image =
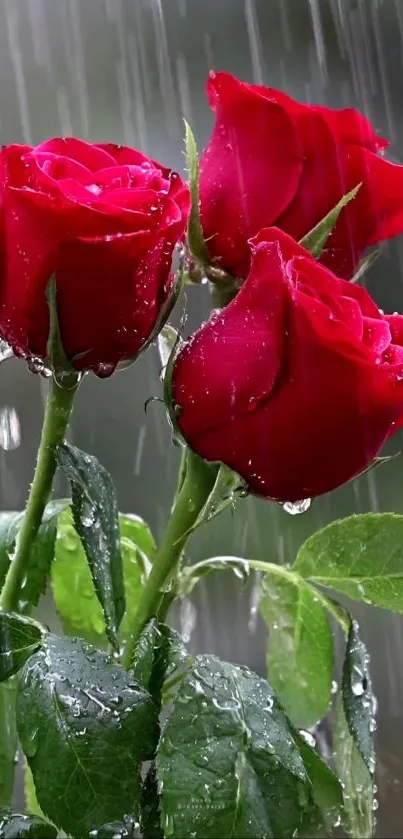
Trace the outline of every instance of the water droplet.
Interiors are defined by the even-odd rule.
[[[281,505],[286,513],[293,516],[301,514],[306,512],[310,508],[311,502],[311,498],[305,498],[307,499],[298,500],[294,502],[285,502]]]
[[[45,365],[44,360],[38,357],[29,357],[27,360],[27,364],[28,368],[32,373],[39,374],[46,378],[48,378],[52,375],[52,371]]]
[[[6,451],[14,450],[19,447],[21,440],[21,436],[20,425],[18,415],[14,407],[6,406],[0,411],[0,446]]]
[[[362,682],[360,681],[356,681],[352,686],[352,691],[355,696],[362,696],[365,692],[365,688]]]
[[[0,340],[0,362],[1,362],[7,359],[12,356],[13,356],[13,352],[11,347],[6,342],[1,339]]]
[[[300,734],[303,739],[310,747],[315,748],[316,746],[316,742],[315,738],[311,732],[307,730],[301,729],[300,730]]]

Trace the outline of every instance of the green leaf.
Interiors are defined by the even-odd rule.
[[[346,647],[341,690],[338,698],[333,729],[333,755],[336,769],[343,788],[344,809],[343,816],[344,826],[349,835],[358,839],[367,839],[373,835],[373,775],[375,764],[373,740],[374,724],[374,704],[368,667],[369,659],[367,651],[358,634],[358,623],[351,621]]]
[[[269,629],[267,661],[270,681],[285,709],[296,726],[304,728],[314,724],[326,715],[330,703],[334,664],[334,651],[332,634],[325,610],[314,589],[302,579],[290,574],[289,578],[268,574],[261,584],[260,612]]]
[[[71,635],[78,635],[98,646],[106,646],[105,623],[104,615],[96,594],[90,570],[81,541],[73,526],[71,510],[67,510],[60,515],[55,555],[51,571],[52,590],[56,606],[65,632]],[[150,561],[155,550],[155,543],[149,528],[143,520],[133,515],[119,515],[121,551],[122,555],[126,610],[120,625],[119,636],[123,641],[128,635],[130,623],[130,615],[136,610],[141,592],[150,567]]]
[[[32,546],[31,560],[27,574],[22,587],[19,605],[19,611],[23,612],[29,607],[36,606],[41,595],[45,592],[54,555],[58,515],[68,506],[69,501],[65,499],[51,502],[46,506],[40,526]],[[0,513],[0,580],[3,585],[15,546],[15,542],[24,517],[25,512]]]
[[[117,632],[125,609],[124,590],[117,501],[115,488],[111,477],[95,457],[86,454],[76,447],[65,442],[58,447],[58,461],[71,485],[73,518],[75,527],[81,539],[93,577],[96,592],[104,613],[107,635],[113,646],[117,646]]]
[[[342,691],[344,712],[350,732],[369,772],[373,774],[375,767],[375,760],[373,734],[375,728],[374,719],[374,700],[372,692],[372,687],[369,669],[369,655],[364,644],[359,636],[359,629],[357,621],[352,621],[347,641],[345,659],[343,668]]]
[[[36,791],[32,773],[27,762],[25,763],[24,772],[24,794],[26,807],[30,815],[33,815],[46,820],[37,800]]]
[[[355,187],[342,197],[333,209],[310,231],[300,240],[300,244],[304,247],[316,258],[320,256],[326,244],[327,240],[336,224],[341,211],[349,202],[355,198],[361,186],[361,182]]]
[[[273,837],[286,839],[299,833],[308,822],[310,828],[323,829],[323,818],[315,802],[310,778],[286,717],[268,683],[247,669],[220,661],[213,656],[198,656],[181,683],[171,714],[164,727],[157,756],[157,773],[161,788],[162,823],[165,837],[187,837],[192,833],[200,839]]]
[[[207,523],[229,507],[234,507],[236,501],[240,498],[246,497],[248,491],[247,486],[243,479],[231,469],[224,464],[210,463],[211,467],[215,468],[219,467],[215,483],[210,493],[193,526],[189,529],[188,534],[192,533],[203,524]]]
[[[24,514],[23,512],[17,512],[11,511],[9,512],[0,512],[0,591],[3,586],[10,563],[13,550],[15,546],[15,542]]]
[[[157,723],[156,710],[149,695],[124,668],[115,663],[105,654],[77,639],[48,635],[43,648],[28,660],[21,674],[17,706],[17,722],[19,737],[33,775],[39,805],[47,817],[69,834],[81,836],[100,824],[122,819],[122,814],[138,812],[140,797],[140,764],[151,757]]]
[[[357,747],[354,737],[351,735],[344,711],[344,704],[341,694],[338,699],[333,727],[333,756],[336,770],[343,789],[344,808],[343,813],[343,824],[348,835],[357,839],[366,839],[373,836],[374,824],[373,814],[374,808],[373,804],[374,800],[373,778]]]
[[[162,691],[165,679],[171,676],[178,668],[190,663],[191,659],[178,633],[170,627],[162,623],[158,623],[156,619],[151,619],[144,628],[135,647],[131,664],[131,671],[140,684],[148,690],[158,708],[160,708]]]
[[[63,626],[64,632],[69,635],[77,635],[98,646],[106,646],[105,623],[102,607],[96,595],[92,576],[80,538],[74,529],[71,508],[61,514],[59,519],[54,561],[51,568],[51,582],[54,601]]]
[[[15,713],[16,696],[17,684],[14,678],[0,684],[0,805],[8,806],[11,802],[13,793],[15,769],[15,757],[18,744]]]
[[[142,836],[146,839],[164,839],[164,835],[160,823],[161,818],[160,809],[160,797],[159,793],[155,767],[154,762],[148,771],[143,783],[141,801],[141,820]]]
[[[300,548],[293,570],[314,582],[338,591],[353,599],[388,609],[403,614],[403,516],[390,513],[356,515],[334,522],[311,536]]]
[[[305,836],[311,836],[316,834],[319,820],[318,813],[322,816],[324,826],[330,834],[339,820],[343,804],[343,792],[340,782],[324,761],[320,757],[304,740],[298,732],[294,731],[294,739],[297,744],[312,786],[312,795],[316,808],[307,816],[302,831]]]
[[[191,209],[188,224],[188,244],[191,254],[199,261],[203,263],[209,263],[209,258],[207,248],[204,238],[200,220],[199,203],[199,173],[198,154],[195,139],[189,124],[185,121],[185,141],[187,168],[189,175],[189,181],[191,200]]]
[[[53,826],[37,817],[14,813],[10,810],[6,808],[0,808],[0,839],[56,839],[57,831]]]
[[[29,657],[41,646],[43,635],[43,631],[39,624],[29,619],[12,614],[8,614],[0,612],[0,681],[6,680],[20,669]]]
[[[155,541],[147,524],[140,517],[130,514],[119,516],[124,581],[125,601],[125,612],[122,619],[119,631],[119,638],[123,641],[130,635],[132,615],[137,609],[140,598],[142,594],[144,584],[150,572],[152,559],[156,548]]]
[[[62,499],[47,504],[43,516],[42,521],[33,545],[26,581],[21,590],[21,599],[31,606],[36,606],[41,595],[45,593],[52,563],[54,557],[58,518],[61,512],[67,508],[69,504],[68,499]]]
[[[339,696],[333,727],[333,756],[336,770],[342,786],[344,806],[342,821],[347,834],[355,839],[367,839],[373,835],[373,781],[349,731],[343,708],[343,704]]]

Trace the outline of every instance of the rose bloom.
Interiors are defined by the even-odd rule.
[[[276,225],[300,241],[351,189],[362,183],[359,193],[343,210],[320,260],[341,277],[351,279],[365,248],[403,232],[403,167],[386,160],[380,155],[389,142],[377,136],[368,120],[353,109],[335,110],[323,107],[301,104],[282,92],[267,87],[245,84],[228,73],[211,73],[207,85],[207,93],[215,118],[213,133],[201,159],[200,193],[202,226],[211,259],[220,267],[236,277],[246,277],[250,260],[248,240],[264,227]]]
[[[180,177],[136,150],[111,144],[94,145],[75,138],[54,138],[34,147],[18,145],[4,146],[0,153],[0,333],[18,355],[46,359],[49,328],[49,314],[46,293],[49,280],[53,275],[56,281],[57,309],[62,341],[66,355],[77,370],[91,369],[100,376],[109,375],[119,362],[133,359],[150,339],[169,301],[173,283],[171,265],[174,246],[184,234],[189,210],[189,194]]]
[[[179,352],[173,371],[173,404],[178,407],[178,427],[191,448],[208,461],[221,461],[240,474],[253,493],[283,502],[291,502],[326,493],[362,472],[373,460],[383,444],[403,420],[403,315],[384,316],[364,288],[337,278],[283,231],[273,228],[263,230],[250,242],[252,257],[250,273],[235,299],[192,336]]]

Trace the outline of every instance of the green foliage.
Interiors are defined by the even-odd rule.
[[[297,576],[282,577],[271,574],[263,578],[260,605],[260,611],[269,629],[269,637],[267,659],[269,678],[281,702],[296,725],[300,727],[307,727],[314,724],[325,716],[329,706],[334,665],[334,648],[332,634],[325,609],[314,588]]]
[[[27,618],[12,614],[0,613],[0,681],[6,680],[20,669],[25,662],[41,645],[43,634],[42,629],[39,624]]]
[[[57,834],[57,830],[47,822],[37,817],[23,814],[14,813],[7,808],[0,808],[0,839],[56,839]]]
[[[17,734],[15,714],[16,696],[16,691],[17,687],[15,679],[11,679],[0,684],[0,806],[7,806],[11,803],[13,790],[15,770],[15,758],[17,747]]]
[[[308,250],[314,257],[319,258],[333,229],[337,222],[340,214],[342,210],[349,202],[355,198],[361,186],[361,183],[344,195],[332,210],[310,231],[301,239],[300,244]]]
[[[403,516],[390,513],[356,515],[334,522],[310,536],[299,550],[293,570],[303,577],[316,583],[338,591],[353,599],[388,609],[395,612],[403,613]]]
[[[200,221],[199,202],[199,173],[198,154],[195,139],[189,124],[185,121],[185,141],[187,168],[189,175],[189,182],[191,198],[191,209],[188,224],[188,244],[190,252],[196,259],[202,263],[209,263],[208,253]]]
[[[54,560],[51,571],[52,588],[56,606],[66,632],[71,635],[78,635],[97,646],[106,647],[107,641],[104,614],[96,593],[89,565],[80,539],[74,527],[71,511],[67,510],[60,515]],[[129,515],[119,515],[119,523],[125,597],[125,612],[119,628],[119,639],[123,642],[129,633],[130,617],[137,607],[155,548],[155,543],[151,532],[145,522],[137,516]]]
[[[65,509],[69,503],[66,499],[58,501],[51,502],[46,506],[39,529],[31,549],[31,560],[21,593],[19,607],[19,611],[23,612],[37,604],[41,595],[45,592],[54,554],[58,517],[61,511]],[[24,517],[24,512],[7,512],[0,514],[0,587],[3,583],[9,567],[17,536]]]
[[[316,774],[319,757],[307,768],[290,725],[270,685],[247,669],[222,662],[212,656],[199,656],[182,681],[170,716],[164,728],[157,757],[157,774],[161,785],[162,824],[165,836],[186,837],[193,833],[201,838],[240,837],[275,837],[287,839],[297,830],[299,836],[321,834],[325,820],[322,807],[332,810],[342,794],[337,779],[327,769],[328,790],[322,789],[325,799],[319,805],[319,799],[314,793],[310,772]]]
[[[17,705],[17,723],[20,740],[33,775],[38,802],[47,817],[69,834],[82,835],[99,825],[122,818],[122,814],[138,812],[140,801],[140,764],[152,756],[157,722],[156,710],[150,696],[130,674],[100,651],[78,640],[48,635],[41,650],[29,659],[21,673]]]
[[[343,815],[344,826],[349,835],[357,839],[366,839],[373,835],[373,775],[375,764],[373,739],[374,725],[374,701],[368,667],[368,654],[364,645],[358,634],[358,624],[354,621],[351,625],[346,647],[341,693],[338,698],[333,729],[333,751],[336,770],[343,787],[344,810]]]
[[[125,609],[123,576],[116,491],[111,477],[98,460],[65,442],[58,448],[58,461],[70,483],[72,495],[72,509],[75,528],[82,542],[92,574],[97,595],[103,609],[107,635],[113,646],[117,646],[117,632]]]

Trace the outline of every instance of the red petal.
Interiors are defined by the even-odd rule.
[[[115,160],[108,152],[100,146],[97,146],[80,139],[73,137],[67,137],[63,138],[53,138],[49,139],[35,147],[33,153],[43,153],[47,152],[65,157],[70,158],[80,163],[93,172],[114,164]]]
[[[282,107],[264,98],[228,74],[220,73],[208,79],[208,92],[216,117],[212,137],[201,159],[200,192],[202,225],[211,255],[221,259],[221,264],[241,276],[246,272],[249,262],[247,239],[263,227],[272,224],[291,202],[297,189],[303,163],[298,154],[297,138],[291,119]]]
[[[271,393],[279,374],[283,355],[283,344],[286,325],[288,290],[277,245],[260,245],[254,256],[249,276],[234,300],[189,340],[177,359],[174,374],[174,398],[177,405],[184,406],[180,416],[180,426],[186,438],[193,439],[210,427],[232,422],[240,411],[253,410],[256,404]]]

